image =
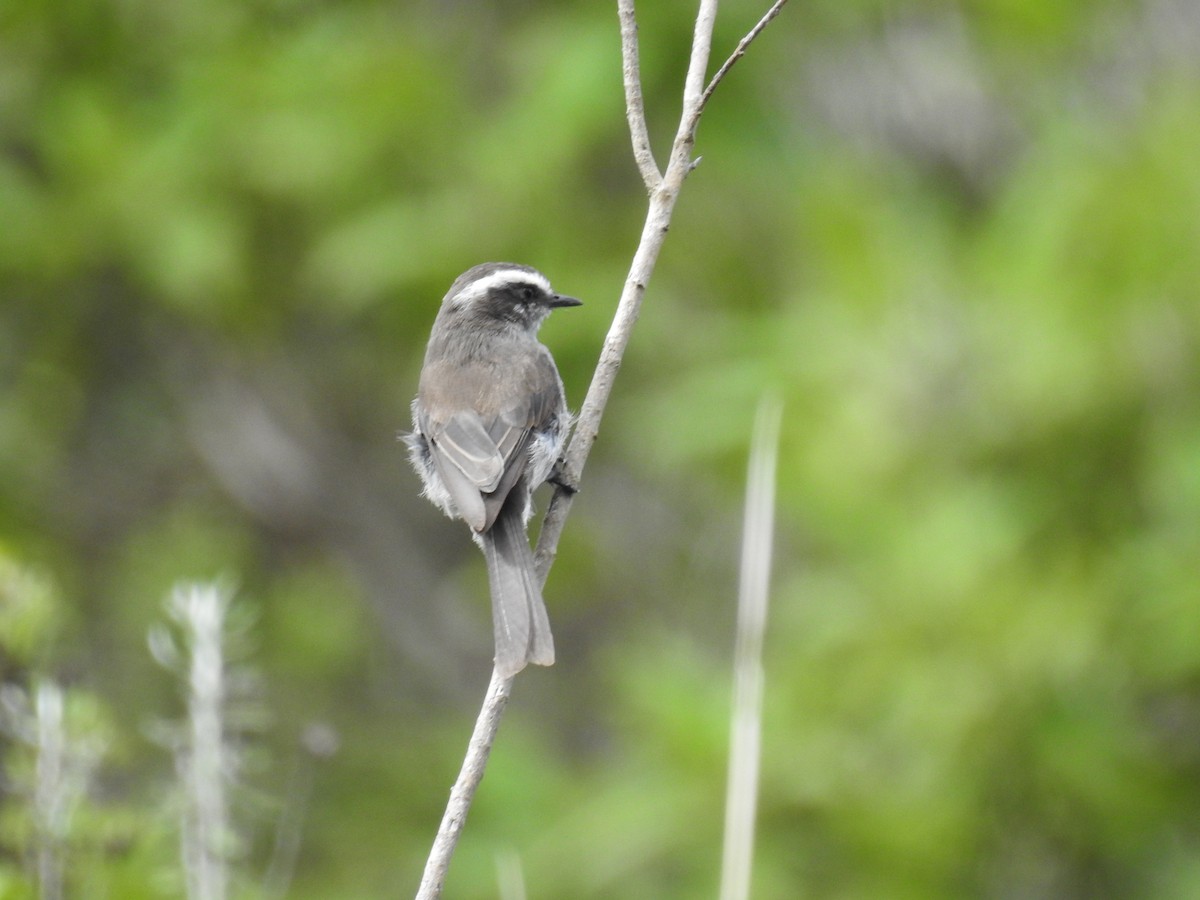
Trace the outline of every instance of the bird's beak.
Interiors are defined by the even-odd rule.
[[[573,297],[554,294],[549,301],[549,306],[553,308],[572,307],[582,305],[583,301]]]

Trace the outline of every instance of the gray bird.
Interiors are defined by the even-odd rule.
[[[555,293],[546,277],[531,267],[508,263],[486,263],[471,268],[456,279],[445,296],[433,326],[412,410],[414,431],[406,436],[411,462],[422,479],[425,496],[452,518],[464,519],[485,555],[492,598],[496,668],[502,677],[512,677],[529,663],[551,665],[554,661],[553,639],[526,531],[534,489],[554,476],[571,420],[561,380],[550,351],[537,340],[537,330],[553,309],[581,305],[580,300]]]

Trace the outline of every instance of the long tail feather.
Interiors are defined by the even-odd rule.
[[[533,556],[529,545],[519,504],[510,502],[503,508],[492,527],[480,537],[487,564],[492,600],[495,637],[495,664],[502,677],[511,677],[531,663],[551,666],[554,661],[554,646],[547,613],[535,572]]]

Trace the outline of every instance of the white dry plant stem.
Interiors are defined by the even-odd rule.
[[[35,697],[37,754],[34,799],[34,813],[37,838],[37,866],[39,889],[42,900],[57,900],[63,896],[63,868],[62,851],[71,809],[75,800],[73,787],[67,783],[67,743],[64,718],[64,703],[62,691],[57,685],[45,682],[38,686]]]
[[[733,681],[733,699],[720,900],[748,900],[750,894],[760,759],[762,704],[764,679],[762,651],[766,625],[774,529],[775,486],[781,413],[779,400],[768,397],[759,403],[749,465],[739,586]]]
[[[0,700],[0,729],[31,750],[34,756],[32,783],[28,789],[34,845],[32,856],[40,900],[59,900],[63,897],[66,853],[73,815],[84,798],[103,751],[103,741],[95,734],[77,734],[68,725],[67,698],[62,688],[52,681],[42,680],[35,686],[32,701],[25,691],[14,685],[5,685]]]
[[[639,70],[635,0],[618,0],[626,110],[635,160],[649,195],[649,205],[639,244],[635,252],[616,311],[563,462],[561,483],[578,485],[642,303],[644,293],[665,240],[673,210],[684,181],[697,164],[692,155],[697,126],[713,91],[753,40],[778,13],[787,0],[776,0],[707,84],[706,79],[718,0],[701,0],[694,31],[692,49],[685,78],[681,116],[665,171],[660,173],[650,148]],[[440,897],[451,858],[477,788],[482,779],[500,721],[511,692],[512,681],[493,673],[468,749],[431,849],[416,896],[417,900],[435,900]],[[535,555],[539,580],[544,583],[555,558],[558,543],[575,493],[560,487],[554,493],[541,527]]]
[[[226,694],[222,641],[227,598],[211,586],[193,586],[177,594],[182,620],[191,632],[192,655],[188,681],[189,687],[188,715],[190,726],[190,747],[183,759],[189,816],[185,822],[185,851],[190,859],[191,896],[199,900],[223,900],[226,894],[227,878],[224,847],[229,830],[225,776],[227,770],[223,721],[223,710]]]
[[[516,850],[510,848],[496,853],[497,884],[499,900],[527,900],[527,896],[521,859]]]
[[[213,583],[178,583],[171,591],[165,608],[181,634],[178,642],[166,628],[153,629],[149,635],[153,656],[183,679],[187,706],[187,721],[172,736],[177,772],[182,785],[181,848],[189,900],[225,900],[229,882],[228,860],[234,843],[228,805],[228,786],[236,776],[239,758],[228,737],[226,722],[231,692],[230,674],[226,660],[227,619],[232,595],[228,589]]]

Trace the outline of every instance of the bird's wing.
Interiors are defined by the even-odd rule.
[[[529,461],[529,449],[534,433],[548,427],[562,404],[562,388],[556,370],[547,352],[544,359],[540,358],[527,374],[522,401],[499,414],[488,423],[488,432],[504,460],[504,471],[495,488],[483,497],[486,527],[490,528],[496,519],[508,495],[525,474]],[[539,485],[533,484],[524,490],[530,491]]]
[[[485,530],[492,526],[510,492],[524,473],[528,462],[528,448],[532,433],[522,408],[517,406],[495,417],[490,424],[489,433],[504,460],[504,469],[494,488],[482,497],[485,510]]]
[[[486,422],[474,411],[460,411],[434,430],[432,437],[432,457],[444,484],[453,499],[460,516],[477,532],[486,531],[494,522],[506,497],[523,474],[527,465],[530,428],[524,423],[527,416],[515,409],[506,411]]]
[[[436,442],[446,456],[478,490],[485,492],[493,491],[502,476],[506,462],[505,453],[499,441],[495,438],[496,429],[485,424],[475,411],[466,410],[457,412],[442,425],[436,437]]]
[[[530,426],[520,407],[506,411],[498,415],[487,424],[487,435],[498,455],[504,468],[508,469],[523,456],[521,452],[527,444]],[[498,490],[497,485],[489,489],[493,491]],[[497,484],[501,483],[498,477]]]
[[[453,499],[459,515],[476,531],[484,531],[495,517],[489,515],[484,503],[484,495],[495,490],[505,472],[504,459],[477,413],[464,409],[431,429],[431,455],[443,483]]]
[[[483,532],[488,525],[488,511],[485,507],[483,496],[479,490],[455,464],[442,451],[436,442],[430,444],[432,459],[443,484],[453,501],[455,509],[460,517],[476,532]]]

